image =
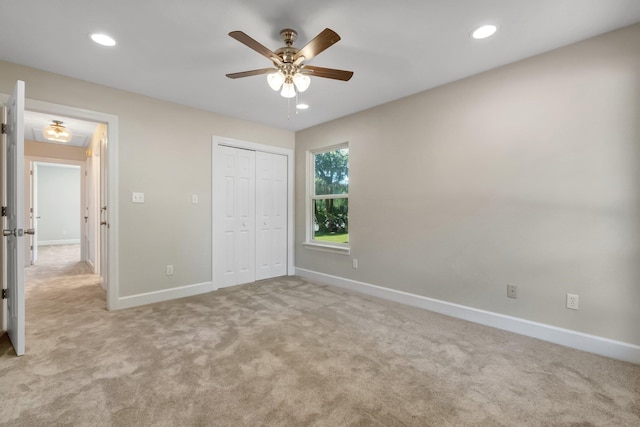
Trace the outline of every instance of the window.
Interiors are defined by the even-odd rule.
[[[308,209],[308,244],[313,244],[342,251],[348,250],[349,244],[348,190],[349,184],[349,149],[347,143],[326,149],[309,153],[309,168]]]

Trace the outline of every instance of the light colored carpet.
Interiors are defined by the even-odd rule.
[[[46,263],[49,254],[43,251],[40,266],[28,268],[27,313],[27,356],[16,358],[5,335],[0,341],[0,424],[10,426],[192,426],[456,426],[460,425],[501,426],[636,426],[640,425],[640,367],[400,305],[291,277],[229,288],[199,296],[116,312],[105,311],[105,296],[94,277],[79,263]]]

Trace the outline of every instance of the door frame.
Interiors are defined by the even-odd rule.
[[[287,275],[291,276],[295,274],[294,261],[294,159],[294,150],[280,147],[251,142],[220,136],[212,135],[212,157],[211,161],[212,169],[211,177],[212,205],[212,225],[211,229],[212,237],[212,273],[212,284],[214,290],[220,288],[214,281],[215,258],[214,247],[216,224],[216,219],[213,214],[218,195],[214,193],[216,176],[217,171],[215,167],[215,161],[220,155],[220,146],[224,146],[263,152],[274,154],[283,155],[287,157],[287,263]]]
[[[25,103],[25,110],[30,111],[63,116],[100,123],[107,124],[107,161],[105,166],[107,170],[107,194],[109,203],[108,212],[108,251],[107,255],[108,263],[106,274],[108,278],[106,291],[107,295],[106,307],[109,311],[118,309],[119,282],[118,238],[119,222],[118,198],[119,194],[118,187],[118,116],[110,114],[59,104],[26,98]],[[2,94],[0,97],[5,104],[9,96]]]

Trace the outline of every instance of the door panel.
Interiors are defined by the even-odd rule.
[[[286,237],[287,223],[287,157],[282,155],[259,152],[256,155],[257,184],[256,199],[257,206],[256,227],[258,231],[256,246],[256,280],[287,275],[287,241]]]
[[[18,80],[6,109],[7,118],[5,155],[6,163],[6,191],[7,213],[5,229],[8,235],[6,248],[7,288],[8,295],[7,304],[7,332],[17,355],[23,355],[25,351],[25,306],[24,283],[25,249],[24,226],[25,222],[24,185],[24,104],[25,84]]]
[[[229,147],[220,147],[219,156],[214,161],[214,170],[217,177],[214,184],[214,216],[216,229],[214,235],[214,284],[218,287],[222,287],[255,281],[255,155],[253,151],[237,149]]]
[[[287,184],[288,180],[287,167],[287,157],[282,155],[272,155],[273,165],[273,211],[272,228],[274,236],[272,258],[272,277],[282,276],[287,274],[287,195]]]

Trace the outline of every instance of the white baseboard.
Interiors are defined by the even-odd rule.
[[[392,289],[301,268],[296,268],[296,275],[320,282],[407,305],[416,307],[453,317],[535,338],[549,342],[619,360],[640,364],[640,346],[541,323],[452,303]]]
[[[38,241],[38,247],[42,246],[63,245],[67,245],[80,244],[80,239],[69,239],[65,240],[54,240],[42,241]]]
[[[122,297],[119,297],[115,305],[111,310],[116,310],[130,308],[159,302],[201,294],[213,291],[214,289],[211,282],[205,282],[203,283],[195,284],[162,290],[145,293]]]

